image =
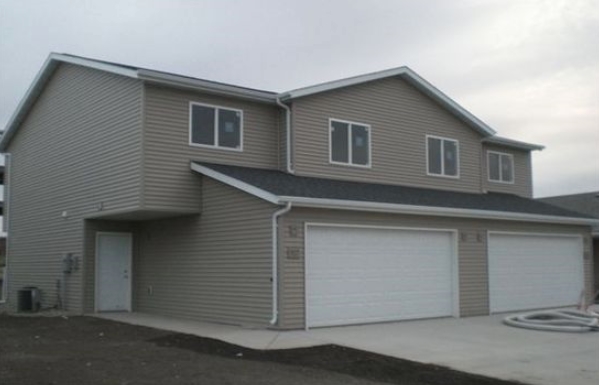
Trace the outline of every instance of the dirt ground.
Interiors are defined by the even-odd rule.
[[[19,317],[0,316],[0,384],[5,385],[88,385],[113,384],[122,385],[145,384],[208,384],[212,385],[237,384],[299,384],[352,385],[356,384],[449,385],[506,385],[515,383],[492,379],[451,370],[446,368],[407,361],[331,345],[311,348],[271,351],[252,350],[213,340],[87,317]]]

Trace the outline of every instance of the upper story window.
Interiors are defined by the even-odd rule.
[[[329,120],[330,144],[330,163],[343,164],[362,167],[370,167],[370,148],[371,144],[370,135],[370,126],[365,124],[332,119]]]
[[[450,177],[455,178],[459,178],[459,142],[456,140],[446,138],[431,136],[427,136],[427,173],[430,175]]]
[[[190,105],[190,130],[189,137],[190,145],[219,148],[230,150],[242,151],[243,133],[243,111],[224,107],[203,104],[192,102]]]
[[[511,154],[489,151],[487,153],[488,176],[489,181],[504,183],[514,183],[514,168],[513,157]]]

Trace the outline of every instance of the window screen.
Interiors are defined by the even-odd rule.
[[[352,124],[351,128],[352,134],[352,163],[360,165],[367,165],[369,162],[369,141],[368,128],[365,126]]]
[[[219,141],[218,145],[221,147],[238,148],[240,145],[240,112],[231,110],[219,109],[218,114],[218,120],[219,130],[218,134]]]

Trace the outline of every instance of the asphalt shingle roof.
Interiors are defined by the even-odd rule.
[[[476,194],[415,187],[355,182],[331,179],[297,176],[279,171],[199,162],[195,163],[241,181],[278,196],[331,199],[436,207],[496,211],[576,218],[593,218],[586,215],[554,206],[535,200],[509,194],[497,193]]]

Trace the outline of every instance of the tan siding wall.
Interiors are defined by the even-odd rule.
[[[286,113],[284,109],[280,109],[278,117],[278,147],[278,169],[281,171],[286,171],[287,167],[287,132]]]
[[[489,311],[488,297],[487,231],[549,232],[585,234],[585,280],[587,289],[592,290],[592,261],[590,254],[589,229],[584,227],[482,220],[367,213],[360,213],[336,210],[294,209],[283,217],[282,228],[282,248],[280,256],[281,272],[281,328],[287,329],[304,328],[304,226],[306,222],[316,222],[336,224],[353,224],[444,229],[458,229],[458,236],[460,308],[461,316],[487,315]]]
[[[484,144],[483,149],[484,153],[483,160],[483,185],[485,190],[493,192],[509,193],[531,198],[533,194],[532,181],[532,169],[530,152],[511,149],[500,146]],[[504,153],[512,155],[514,160],[514,171],[515,180],[513,184],[498,183],[489,181],[488,176],[488,159],[487,152],[492,151]]]
[[[225,323],[267,326],[271,316],[271,216],[276,207],[242,192],[204,177],[203,181],[202,214],[174,219],[162,220],[141,223],[140,233],[141,245],[139,256],[135,262],[135,280],[136,284],[135,309],[143,312]]]
[[[321,176],[371,182],[408,185],[474,192],[481,192],[480,168],[481,136],[403,80],[396,78],[390,78],[298,99],[293,102],[294,118],[294,130],[296,169],[298,175]],[[372,168],[368,169],[329,164],[329,118],[348,120],[371,125],[372,155]],[[425,138],[427,134],[452,138],[460,141],[460,179],[427,176],[426,163],[426,143]]]
[[[8,152],[12,154],[10,183],[9,248],[9,293],[12,310],[16,308],[17,290],[27,285],[36,285],[42,289],[43,307],[56,305],[56,280],[62,277],[61,259],[65,253],[72,253],[81,259],[83,251],[83,216],[98,213],[98,205],[102,204],[105,211],[133,209],[139,206],[140,184],[141,84],[134,80],[85,68],[63,64],[59,67],[17,134],[9,145]],[[68,277],[68,307],[77,312],[82,309],[82,269]],[[69,214],[67,218],[62,217],[63,210]]]
[[[592,252],[593,256],[592,261],[594,267],[593,271],[594,290],[595,293],[599,293],[599,239],[595,238],[592,243],[593,250]]]
[[[279,160],[278,127],[279,111],[274,106],[159,87],[146,84],[144,109],[145,117],[144,142],[144,208],[151,210],[171,210],[199,212],[199,180],[190,169],[190,160],[229,164],[251,167],[277,169]],[[243,110],[243,152],[189,146],[189,103],[192,101],[239,109]]]

